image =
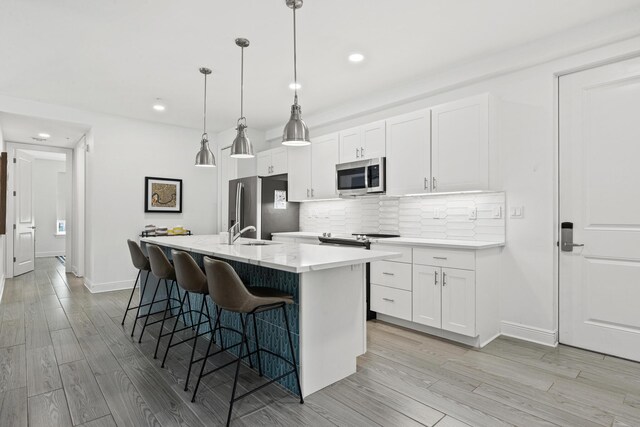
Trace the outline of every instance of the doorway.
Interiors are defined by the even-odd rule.
[[[559,77],[559,217],[562,224],[559,259],[559,339],[561,343],[629,359],[640,361],[640,191],[637,187],[640,183],[640,58],[634,58]]]

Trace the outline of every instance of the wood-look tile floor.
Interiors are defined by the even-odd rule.
[[[554,349],[502,337],[479,351],[385,324],[369,322],[368,353],[358,359],[358,373],[308,397],[304,405],[274,384],[235,404],[233,426],[277,425],[298,426],[422,426],[455,427],[459,426],[548,425],[575,426],[640,426],[640,364],[563,346]],[[54,259],[37,259],[36,271],[7,281],[0,307],[0,426],[198,426],[221,425],[226,415],[231,383],[231,368],[206,378],[195,403],[190,402],[191,393],[183,391],[190,348],[182,345],[172,349],[165,369],[152,356],[159,325],[149,328],[141,344],[130,337],[133,311],[124,327],[119,324],[129,295],[128,290],[91,295],[79,279],[64,274],[63,266]],[[240,392],[259,384],[261,380],[252,370],[242,368]]]

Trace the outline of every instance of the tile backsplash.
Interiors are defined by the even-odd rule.
[[[486,241],[505,241],[505,192],[500,192],[475,193],[420,196],[394,198],[386,196],[301,203],[300,209],[300,231],[331,232],[335,234],[350,234],[356,232],[374,232],[396,234],[406,237]],[[477,214],[473,219],[473,208]]]

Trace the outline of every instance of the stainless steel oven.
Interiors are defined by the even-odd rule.
[[[359,196],[374,193],[384,193],[386,189],[385,180],[385,167],[386,161],[384,157],[339,164],[336,166],[336,187],[340,196],[344,197]]]

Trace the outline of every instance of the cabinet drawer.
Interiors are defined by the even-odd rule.
[[[404,263],[412,263],[412,248],[408,247],[392,245],[385,245],[376,243],[372,243],[371,250],[376,250],[390,252],[401,253],[402,256],[398,258],[394,258],[389,260],[390,261]]]
[[[470,270],[475,270],[475,251],[450,249],[428,248],[414,248],[413,255],[414,264],[456,268]]]
[[[410,321],[412,320],[412,292],[371,284],[371,310],[380,313]]]
[[[394,288],[411,291],[412,290],[411,265],[409,264],[386,261],[371,262],[371,283],[378,285],[382,285]]]

